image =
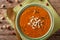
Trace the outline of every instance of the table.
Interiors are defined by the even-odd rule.
[[[17,39],[16,35],[12,35],[8,33],[12,32],[9,30],[5,30],[7,31],[3,30],[5,31],[0,30],[0,40],[17,40]],[[54,8],[58,14],[59,16],[60,14],[60,0],[49,0],[49,1]],[[8,34],[8,35],[7,36],[7,34]],[[59,38],[60,38],[60,37],[59,36]],[[49,40],[49,39],[48,38],[48,40]]]

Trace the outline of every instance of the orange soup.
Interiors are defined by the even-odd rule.
[[[47,33],[50,27],[51,21],[50,17],[47,11],[43,8],[39,6],[31,6],[29,7],[24,10],[19,18],[19,25],[23,33],[27,36],[28,36],[32,38],[36,38],[41,37]]]

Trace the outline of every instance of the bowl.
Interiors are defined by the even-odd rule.
[[[40,40],[46,39],[49,35],[50,37],[51,32],[52,33],[54,26],[54,19],[51,12],[50,11],[46,6],[39,4],[29,4],[25,6],[20,9],[16,17],[16,28],[21,37],[21,38],[27,40],[25,39],[34,40],[39,40],[42,39]],[[50,18],[50,26],[46,33],[43,35],[39,37],[35,37],[35,38],[28,36],[22,31],[22,28],[20,24],[19,26],[19,22],[22,22],[20,21],[19,21],[21,16],[25,10],[29,8],[29,7],[33,7],[31,6],[35,6],[43,8],[48,14]],[[26,20],[25,18],[24,20]],[[33,9],[32,8],[32,10],[33,10]],[[38,9],[38,11],[39,11],[39,10]],[[47,24],[48,24],[48,23],[47,22]]]

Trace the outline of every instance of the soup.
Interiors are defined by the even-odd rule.
[[[47,33],[50,27],[51,21],[50,17],[47,11],[43,8],[39,6],[31,6],[27,8],[26,8],[19,17],[19,25],[21,29],[22,32],[27,36],[31,37],[32,38],[36,38],[41,37]]]

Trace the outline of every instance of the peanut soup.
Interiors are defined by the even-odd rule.
[[[27,8],[22,12],[21,16],[19,16],[19,25],[23,33],[28,36],[32,38],[36,38],[41,37],[47,33],[49,29],[51,24],[51,20],[49,15],[47,11],[43,8],[39,6],[31,6]]]

